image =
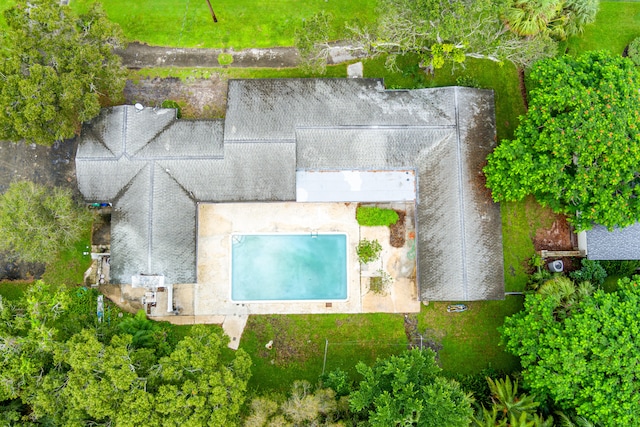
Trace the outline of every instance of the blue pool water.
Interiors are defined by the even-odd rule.
[[[265,234],[263,235],[232,235],[232,285],[231,300],[236,301],[340,300],[345,300],[347,296],[346,234],[296,234],[292,235]]]

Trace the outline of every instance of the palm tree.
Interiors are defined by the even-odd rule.
[[[599,0],[566,0],[563,12],[567,19],[565,27],[566,36],[570,36],[578,34],[582,32],[585,25],[595,22],[599,4]]]
[[[550,417],[546,420],[536,413],[534,414],[523,413],[518,417],[512,413],[508,418],[500,418],[497,408],[494,406],[490,411],[483,407],[483,419],[474,418],[475,425],[478,427],[553,427],[553,419]],[[582,426],[566,426],[569,427],[584,427]]]
[[[555,413],[559,416],[560,420],[559,427],[596,427],[595,425],[584,417],[578,416],[573,419],[568,416],[562,412],[558,411]]]
[[[498,379],[495,381],[488,377],[487,380],[491,394],[493,405],[505,417],[515,416],[515,418],[520,418],[522,414],[529,414],[534,412],[540,403],[534,401],[532,397],[525,394],[518,395],[518,384],[517,380],[512,382],[509,376],[506,376],[504,380]]]
[[[507,27],[515,34],[526,37],[534,37],[538,35],[544,35],[563,40],[570,36],[581,33],[585,25],[594,22],[598,8],[599,0],[513,0],[511,6],[507,8],[503,15],[503,19]]]
[[[518,395],[518,385],[517,381],[512,382],[509,376],[506,376],[504,380],[500,379],[494,381],[487,376],[487,380],[491,394],[492,405],[490,409],[482,408],[482,418],[474,418],[475,425],[479,427],[553,427],[553,417],[545,419],[540,415],[536,411],[539,404],[530,396],[523,394]]]
[[[504,13],[503,19],[508,28],[517,35],[529,37],[535,36],[541,33],[548,33],[550,24],[556,19],[562,9],[562,0],[514,0],[512,4]]]
[[[159,337],[155,336],[163,330],[159,325],[159,324],[147,318],[144,310],[139,310],[134,317],[127,318],[118,324],[118,328],[124,333],[132,336],[132,345],[136,348],[148,348],[153,347],[154,341]]]
[[[565,276],[556,276],[541,285],[537,292],[544,297],[553,299],[555,303],[554,313],[558,319],[565,319],[571,312],[572,308],[586,297],[590,295],[595,291],[595,287],[588,281],[581,282],[576,286],[572,280]]]

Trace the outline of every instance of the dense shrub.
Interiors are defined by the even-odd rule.
[[[353,385],[348,373],[340,368],[336,368],[335,370],[325,373],[320,376],[320,383],[323,388],[330,388],[334,390],[337,397],[347,396],[353,389]]]
[[[380,253],[382,249],[380,243],[376,240],[372,240],[362,239],[359,243],[356,249],[357,254],[361,263],[365,264],[373,261],[378,259]]]
[[[490,389],[486,378],[498,378],[503,377],[506,375],[503,371],[497,370],[491,367],[485,367],[480,372],[471,374],[464,374],[457,372],[451,372],[446,374],[446,376],[459,382],[463,390],[467,393],[472,393],[476,403],[482,405],[490,406],[492,403]]]
[[[614,275],[626,277],[630,277],[635,274],[636,274],[636,270],[640,269],[640,260],[624,260],[620,261],[599,261],[600,265],[604,268],[608,276]]]
[[[11,251],[21,260],[27,262],[44,262],[61,251],[71,249],[88,231],[93,217],[90,212],[76,203],[70,190],[58,187],[51,188],[27,181],[19,181],[11,184],[6,192],[0,196],[0,251]]]
[[[356,211],[356,218],[360,226],[387,226],[395,224],[399,218],[397,212],[391,209],[384,209],[376,207],[366,206],[359,206]]]
[[[481,86],[477,79],[471,76],[465,75],[461,76],[459,76],[456,80],[456,85],[459,86],[475,88],[480,88]],[[486,380],[482,379],[484,380],[486,384]]]
[[[161,103],[162,108],[173,108],[177,110],[176,115],[176,116],[179,120],[182,117],[180,105],[175,101],[171,100],[165,100]]]
[[[607,273],[598,261],[589,260],[585,258],[581,260],[582,268],[579,270],[570,273],[570,277],[579,282],[590,281],[592,284],[600,286],[604,283],[605,278],[607,277]]]

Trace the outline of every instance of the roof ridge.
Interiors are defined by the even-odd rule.
[[[133,182],[149,165],[149,163],[145,163],[125,185],[121,187],[121,188],[117,193],[113,199],[112,205],[116,205],[117,203],[124,194],[131,186]]]
[[[163,172],[175,182],[185,194],[188,197],[195,202],[198,202],[193,192],[187,189],[178,179],[178,178],[172,175],[170,169],[168,169],[159,164],[155,161],[153,161],[154,169],[159,169],[159,171]]]
[[[139,153],[146,148],[152,143],[156,141],[159,137],[162,134],[171,127],[178,121],[174,118],[172,121],[165,125],[153,136],[137,150],[133,153],[130,153],[131,159],[136,158]]]

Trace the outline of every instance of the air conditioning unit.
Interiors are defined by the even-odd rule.
[[[548,270],[554,273],[558,272],[562,272],[564,267],[563,265],[563,261],[559,260],[557,260],[550,263],[548,263]]]

